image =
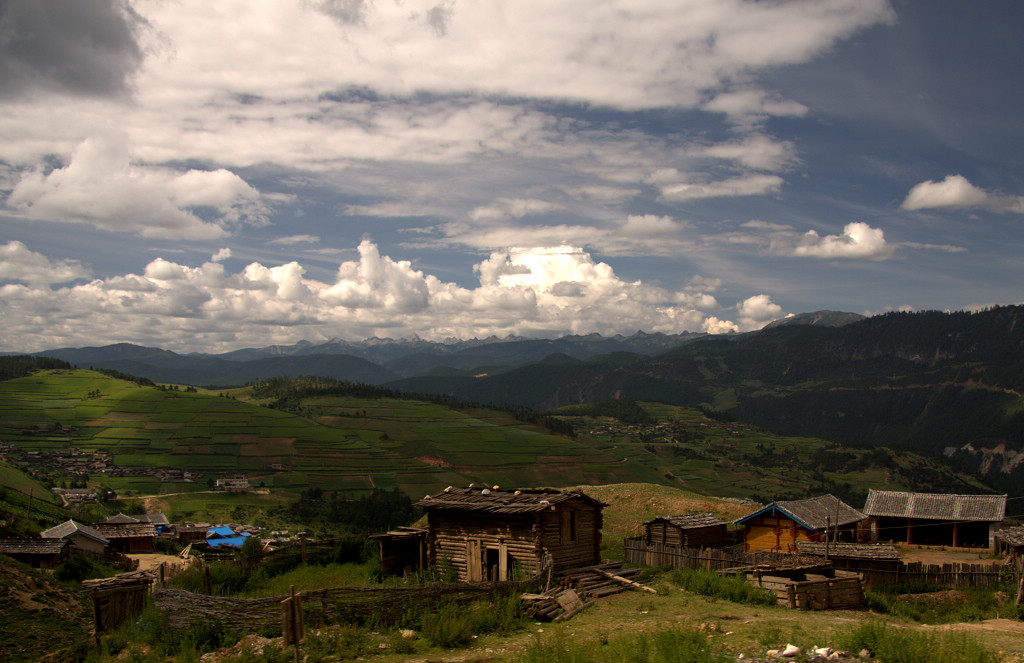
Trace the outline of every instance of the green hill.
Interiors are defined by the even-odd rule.
[[[917,455],[875,449],[839,448],[818,438],[778,436],[750,425],[724,420],[684,407],[650,404],[555,412],[547,421],[552,428],[577,431],[574,437],[554,435],[510,412],[401,398],[371,387],[313,379],[277,381],[221,394],[144,386],[88,370],[57,369],[0,383],[0,437],[14,448],[7,454],[13,462],[26,462],[43,483],[59,485],[87,472],[90,485],[107,487],[122,495],[172,496],[179,511],[228,513],[238,506],[279,504],[313,488],[355,497],[376,488],[397,489],[414,498],[450,486],[473,482],[509,486],[599,485],[630,482],[669,485],[708,495],[765,500],[833,492],[857,503],[869,487],[975,492],[986,488],[966,474],[958,474],[942,464]],[[243,474],[258,491],[242,495],[208,493],[214,479]]]

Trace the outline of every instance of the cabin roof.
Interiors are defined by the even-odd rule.
[[[995,532],[995,537],[1002,540],[1007,544],[1013,547],[1024,547],[1024,526],[1016,526],[1001,529]]]
[[[741,524],[760,515],[780,512],[810,531],[822,530],[829,526],[833,527],[846,525],[858,522],[866,518],[865,514],[854,509],[829,493],[822,496],[804,500],[782,501],[774,502],[734,522]]]
[[[158,534],[154,525],[149,523],[137,523],[114,524],[108,523],[96,524],[96,530],[107,539],[140,538],[155,538]]]
[[[663,523],[671,525],[681,529],[689,529],[723,525],[728,522],[711,513],[698,513],[696,514],[690,514],[671,516],[658,516],[644,524],[649,525],[657,523]]]
[[[899,560],[899,553],[895,546],[888,544],[861,544],[837,542],[828,544],[828,555],[833,558],[865,560]],[[826,551],[826,542],[796,541],[797,549],[800,554],[825,556]]]
[[[58,554],[71,543],[67,539],[55,538],[37,538],[27,537],[24,538],[0,539],[0,553],[7,554]]]
[[[870,488],[863,512],[869,516],[899,517],[964,522],[997,522],[1003,520],[1005,514],[1007,495],[963,495],[916,493],[875,490]]]
[[[54,527],[43,531],[39,534],[43,538],[53,538],[66,539],[78,533],[105,545],[110,542],[94,528],[70,519]]]
[[[450,487],[434,495],[428,495],[415,504],[428,510],[465,511],[490,514],[517,515],[537,513],[566,502],[574,500],[580,500],[591,506],[602,508],[608,505],[586,495],[581,490],[566,491],[545,488],[539,489],[507,489],[479,487],[471,486],[467,488]]]

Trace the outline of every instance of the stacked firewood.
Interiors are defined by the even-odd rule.
[[[560,575],[558,585],[540,594],[523,594],[522,599],[525,605],[527,615],[532,618],[554,621],[561,621],[570,618],[593,604],[596,599],[630,589],[639,589],[653,593],[653,590],[633,580],[641,571],[637,568],[623,568],[620,562],[599,565],[567,570]]]

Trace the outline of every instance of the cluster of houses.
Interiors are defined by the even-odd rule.
[[[74,553],[100,558],[123,555],[152,553],[156,551],[156,541],[163,539],[172,540],[182,544],[216,549],[241,546],[247,538],[255,534],[255,528],[238,524],[215,526],[208,524],[171,524],[164,514],[142,514],[132,515],[119,514],[105,518],[104,522],[90,525],[71,519],[43,531],[36,537],[0,538],[0,553],[37,567],[55,567],[68,559]]]
[[[555,572],[602,563],[600,558],[603,503],[579,490],[565,491],[550,489],[513,490],[471,486],[467,488],[450,487],[416,503],[427,512],[427,528],[403,528],[377,536],[385,572],[399,574],[422,567],[449,568],[463,581],[511,579],[516,573],[531,576],[549,564]],[[815,546],[860,546],[888,542],[957,547],[992,548],[1003,545],[1019,551],[1024,543],[1024,527],[1000,529],[1006,510],[1007,495],[945,495],[870,490],[864,509],[857,510],[830,494],[811,499],[774,502],[730,523],[709,513],[655,518],[645,524],[645,540],[673,546],[714,548],[736,545],[737,526],[743,550],[788,553],[812,552]]]

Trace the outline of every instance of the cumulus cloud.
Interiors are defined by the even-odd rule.
[[[948,175],[941,182],[927,181],[919,183],[912,188],[901,205],[901,209],[910,210],[954,208],[952,209],[968,209],[975,208],[1001,212],[1024,213],[1024,196],[1004,196],[996,195],[974,185],[961,175]]]
[[[0,247],[0,281],[13,281],[25,283],[35,286],[64,283],[90,277],[90,271],[77,260],[51,260],[42,254],[30,250],[20,241],[10,241]]]
[[[791,248],[791,255],[801,257],[830,258],[855,258],[873,260],[884,260],[892,257],[895,247],[887,243],[882,230],[861,222],[852,222],[845,226],[841,235],[827,235],[821,238],[815,230],[807,231],[795,246]]]
[[[771,296],[760,294],[746,299],[738,303],[736,308],[739,319],[740,330],[747,331],[759,329],[768,323],[784,316],[784,312],[781,307],[773,302]]]
[[[639,329],[667,332],[744,329],[777,309],[764,294],[738,306],[739,323],[708,317],[720,307],[712,294],[699,288],[700,279],[684,290],[672,291],[637,280],[622,280],[610,266],[577,247],[565,246],[497,251],[476,265],[479,286],[465,288],[417,270],[411,262],[382,255],[374,243],[366,239],[358,246],[359,259],[341,263],[331,282],[311,279],[296,261],[270,267],[254,261],[235,274],[215,259],[194,267],[158,257],[147,264],[141,274],[128,274],[50,289],[46,284],[81,279],[89,273],[72,261],[51,261],[14,241],[2,249],[5,286],[0,284],[0,301],[7,311],[0,321],[0,335],[21,340],[23,351],[60,346],[119,342],[125,339],[181,350],[224,350],[245,346],[324,339],[340,335],[351,338],[418,335],[438,339],[454,336],[465,338],[513,333],[632,333]],[[39,317],[42,310],[61,310],[60,319]]]
[[[259,193],[236,175],[224,169],[211,171],[189,170],[185,172],[134,164],[130,160],[127,147],[117,140],[87,139],[73,152],[69,165],[47,172],[36,170],[24,175],[7,198],[7,202],[32,219],[88,224],[107,231],[134,233],[144,237],[175,239],[216,239],[226,236],[231,228],[243,223],[264,223],[266,210],[261,202]],[[212,210],[213,221],[204,220],[197,211]]]

